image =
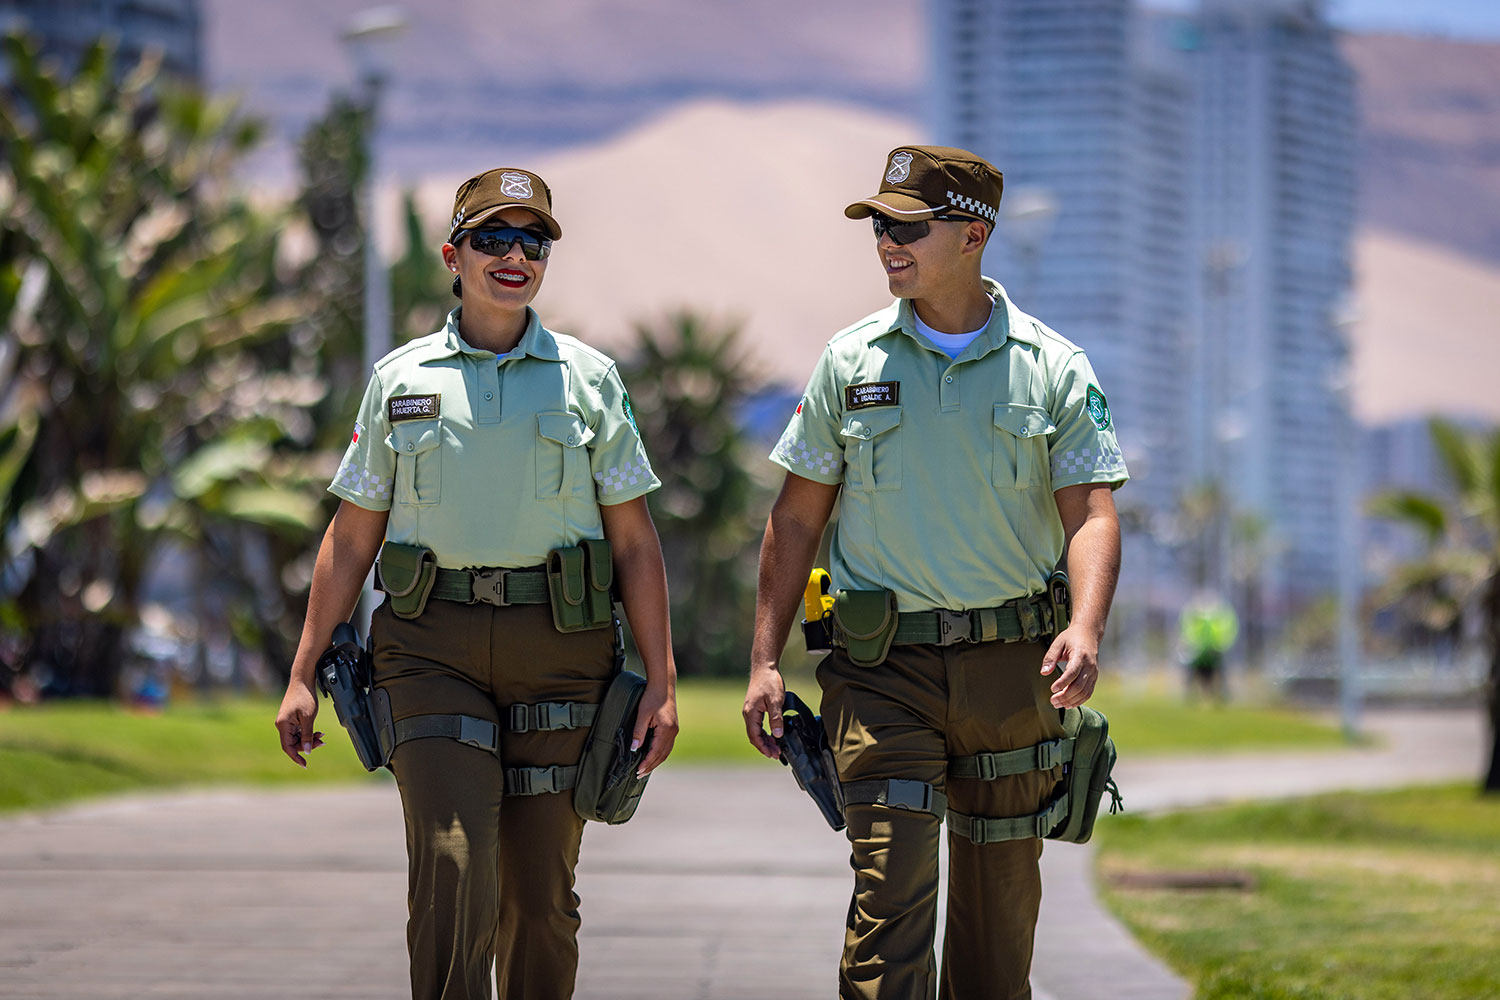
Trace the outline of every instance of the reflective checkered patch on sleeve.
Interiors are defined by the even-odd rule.
[[[599,485],[599,496],[607,496],[624,492],[633,487],[649,483],[653,477],[651,469],[644,463],[628,458],[620,465],[594,472],[594,477]]]
[[[843,458],[832,451],[810,447],[807,441],[796,436],[792,428],[788,428],[773,450],[773,457],[779,458],[791,466],[822,475],[832,475],[839,471],[838,467]]]
[[[1081,476],[1092,476],[1094,481],[1106,481],[1127,473],[1122,452],[1117,445],[1100,447],[1087,447],[1054,452],[1051,457],[1051,472],[1053,480],[1076,479]]]
[[[346,464],[341,466],[334,483],[354,494],[374,500],[389,500],[391,496],[392,478],[375,475],[369,470]]]

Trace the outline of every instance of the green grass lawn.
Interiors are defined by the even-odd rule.
[[[230,783],[257,784],[387,779],[382,771],[371,777],[361,768],[326,698],[319,717],[328,744],[311,755],[305,773],[279,752],[272,723],[278,702],[269,698],[175,703],[159,713],[141,713],[118,705],[59,701],[36,707],[15,706],[0,712],[0,811],[47,806],[86,796],[145,789]],[[1157,691],[1131,691],[1106,684],[1093,702],[1110,716],[1112,732],[1122,753],[1212,752],[1254,748],[1339,746],[1338,731],[1293,711],[1253,707],[1195,708]],[[679,714],[682,726],[671,762],[755,765],[761,759],[746,740],[740,715],[745,685],[739,680],[689,680],[679,687]],[[792,688],[816,703],[817,686],[809,677],[794,678]]]
[[[1117,816],[1100,829],[1099,873],[1107,902],[1139,938],[1197,986],[1196,1000],[1411,1000],[1476,1000],[1500,995],[1500,798],[1480,798],[1470,784],[1382,793],[1336,794],[1280,803],[1219,808],[1155,818]],[[1123,874],[1204,872],[1233,871],[1251,876],[1253,889],[1188,890],[1113,886]]]

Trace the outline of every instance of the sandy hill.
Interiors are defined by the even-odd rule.
[[[554,190],[555,207],[567,235],[557,246],[537,305],[549,322],[606,347],[628,341],[632,324],[687,306],[725,322],[740,322],[762,372],[778,381],[801,384],[826,340],[837,330],[889,302],[883,276],[876,265],[870,228],[843,218],[842,206],[875,190],[885,155],[892,146],[922,138],[911,121],[817,101],[746,104],[711,101],[688,104],[606,143],[539,161],[538,168]],[[453,172],[430,178],[418,189],[427,218],[443,218],[451,208],[452,191],[465,175]]]
[[[558,244],[538,306],[550,322],[608,348],[628,342],[631,324],[685,306],[743,325],[758,368],[774,380],[798,389],[830,334],[889,301],[866,225],[844,220],[840,208],[874,188],[885,151],[920,134],[913,121],[826,102],[735,103],[710,101],[688,104],[604,143],[541,160],[538,167],[554,187],[557,210],[568,235]],[[1500,365],[1500,341],[1492,319],[1500,299],[1500,266],[1388,231],[1369,229],[1358,234],[1354,385],[1357,412],[1367,421],[1383,422],[1440,413],[1500,420],[1500,395],[1493,387]],[[444,218],[463,171],[429,177],[419,189],[427,218]]]
[[[1365,224],[1410,235],[1500,262],[1500,44],[1388,35],[1350,35],[1343,40],[1342,50],[1356,71],[1360,97],[1360,213]]]
[[[745,101],[824,100],[917,119],[927,96],[927,6],[900,0],[757,0],[742,3],[681,0],[577,0],[522,4],[474,0],[406,0],[411,26],[393,46],[396,66],[387,98],[383,165],[404,177],[425,176],[437,164],[470,166],[518,156],[526,159],[624,134],[684,101],[714,98]],[[1361,91],[1360,208],[1364,223],[1500,261],[1500,43],[1352,33],[1341,44],[1357,75]],[[203,0],[206,67],[214,89],[243,94],[246,106],[270,120],[279,145],[256,163],[263,176],[290,175],[290,144],[325,107],[331,89],[352,86],[353,65],[337,39],[354,15],[376,0]]]
[[[1473,417],[1493,423],[1500,422],[1500,329],[1496,329],[1500,305],[1500,265],[1390,231],[1361,230],[1356,240],[1356,319],[1354,329],[1354,396],[1357,415],[1369,424],[1440,414],[1456,418]]]

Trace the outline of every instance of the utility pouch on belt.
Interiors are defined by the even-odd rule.
[[[549,551],[545,565],[554,623],[559,632],[574,632],[610,626],[614,622],[611,589],[613,578],[612,563],[609,544],[604,540],[587,540],[578,545],[558,548]]]
[[[1050,574],[1047,580],[1046,593],[1052,607],[1054,624],[1053,635],[1064,631],[1069,625],[1071,618],[1072,604],[1068,578],[1066,572],[1059,569]]]
[[[890,590],[865,591],[838,590],[834,596],[833,618],[836,629],[845,641],[849,658],[857,665],[868,667],[877,666],[885,660],[897,629],[898,619],[896,595]]]
[[[429,548],[386,541],[381,548],[378,567],[381,586],[389,597],[392,611],[398,618],[411,619],[420,616],[425,609],[437,574],[436,556]]]
[[[318,689],[332,700],[339,720],[350,736],[360,762],[370,772],[385,765],[390,755],[380,739],[381,722],[379,709],[384,708],[384,724],[389,726],[389,705],[382,690],[371,693],[369,653],[361,648],[356,630],[347,623],[342,623],[334,629],[331,646],[321,655],[314,671]]]
[[[623,669],[612,680],[598,709],[579,763],[574,795],[574,809],[582,819],[613,824],[623,823],[632,818],[650,777],[637,777],[636,773],[652,742],[654,731],[650,731],[637,752],[630,751],[639,704],[647,686],[645,677]]]

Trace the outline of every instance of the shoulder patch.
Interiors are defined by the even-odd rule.
[[[440,394],[408,395],[390,397],[387,401],[387,420],[392,423],[406,420],[436,418],[440,412]]]
[[[624,414],[632,429],[639,438],[640,432],[633,411],[629,397],[628,392],[622,392],[622,406]]]
[[[871,406],[898,405],[900,400],[900,381],[885,381],[850,385],[845,387],[845,410],[855,410]]]
[[[1111,421],[1111,415],[1106,399],[1096,385],[1088,384],[1086,398],[1086,406],[1089,414],[1098,429],[1104,430],[1109,428]]]

